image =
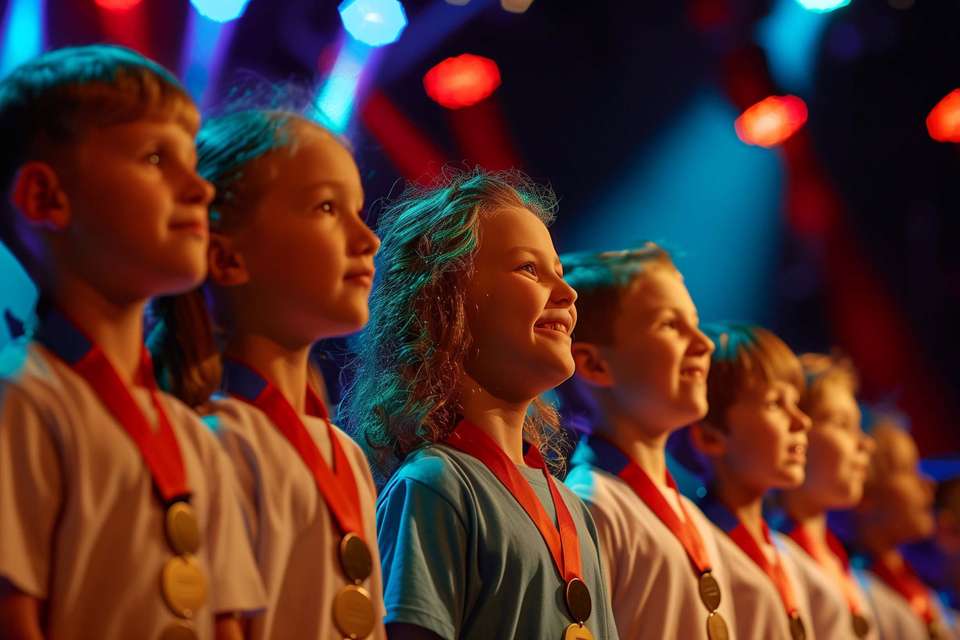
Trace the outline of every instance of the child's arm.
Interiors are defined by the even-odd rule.
[[[418,626],[410,624],[388,624],[386,628],[388,640],[441,640],[441,637],[430,631]]]
[[[44,640],[39,621],[40,600],[17,590],[7,584],[0,586],[0,640]]]

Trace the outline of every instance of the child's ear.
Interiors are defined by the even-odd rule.
[[[690,439],[696,449],[708,457],[717,457],[721,456],[726,452],[727,444],[727,435],[721,430],[709,422],[704,420],[693,424],[690,428]]]
[[[607,361],[597,346],[593,344],[582,342],[574,342],[572,346],[572,353],[576,366],[576,373],[578,377],[592,386],[603,387],[611,387],[614,383],[614,379]]]
[[[15,178],[11,191],[11,201],[19,212],[30,224],[54,231],[60,231],[65,229],[70,219],[70,210],[68,197],[63,190],[56,172],[49,164],[38,161],[30,161],[21,166]]]
[[[233,286],[245,284],[249,281],[249,276],[242,253],[236,249],[231,238],[222,234],[210,233],[207,257],[208,261],[208,278],[215,284],[221,286]]]

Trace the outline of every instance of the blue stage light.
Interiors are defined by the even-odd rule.
[[[810,11],[821,13],[829,12],[840,8],[850,4],[851,0],[796,0],[802,7]]]
[[[345,0],[339,5],[339,10],[344,27],[351,36],[361,42],[370,46],[377,47],[389,44],[397,40],[407,24],[407,18],[402,4],[397,0]]]
[[[250,0],[191,0],[191,3],[198,13],[216,22],[225,23],[240,18],[243,14]]]
[[[3,76],[22,63],[40,54],[45,49],[45,34],[44,29],[46,0],[10,0],[7,5],[2,24],[2,40],[0,40],[0,76]]]

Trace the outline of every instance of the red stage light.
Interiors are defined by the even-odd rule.
[[[926,126],[932,139],[942,142],[960,142],[960,89],[955,89],[940,101],[931,111],[926,119]]]
[[[450,109],[456,109],[473,105],[488,97],[502,83],[497,63],[488,58],[470,54],[463,54],[456,57],[449,58],[437,64],[426,73],[423,80],[425,90],[432,99],[441,105]]]
[[[143,0],[95,0],[96,4],[103,9],[114,10],[124,10],[129,9],[139,4]]]
[[[765,147],[772,147],[785,141],[803,126],[807,119],[808,112],[805,102],[797,97],[788,95],[786,96],[770,96],[750,107],[738,117],[734,124],[737,135],[744,143]]]

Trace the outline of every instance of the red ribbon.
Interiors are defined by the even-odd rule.
[[[774,583],[786,611],[792,617],[798,615],[798,609],[794,592],[783,567],[782,560],[779,553],[773,545],[766,522],[762,522],[762,534],[767,544],[773,546],[774,562],[770,561],[764,553],[760,546],[741,523],[728,532],[730,536],[738,545],[768,576]]]
[[[916,575],[906,562],[901,562],[898,568],[880,559],[876,559],[871,567],[874,573],[889,586],[899,593],[910,605],[913,610],[928,626],[936,621],[936,615],[933,601],[929,591]]]
[[[795,524],[787,535],[792,539],[818,564],[832,575],[840,578],[840,586],[849,609],[853,615],[861,614],[861,609],[854,580],[851,574],[847,555],[841,544],[831,532],[827,530],[825,541],[830,551],[840,563],[842,569],[839,573],[833,570],[834,565],[821,546],[815,545],[810,531],[801,524]]]

